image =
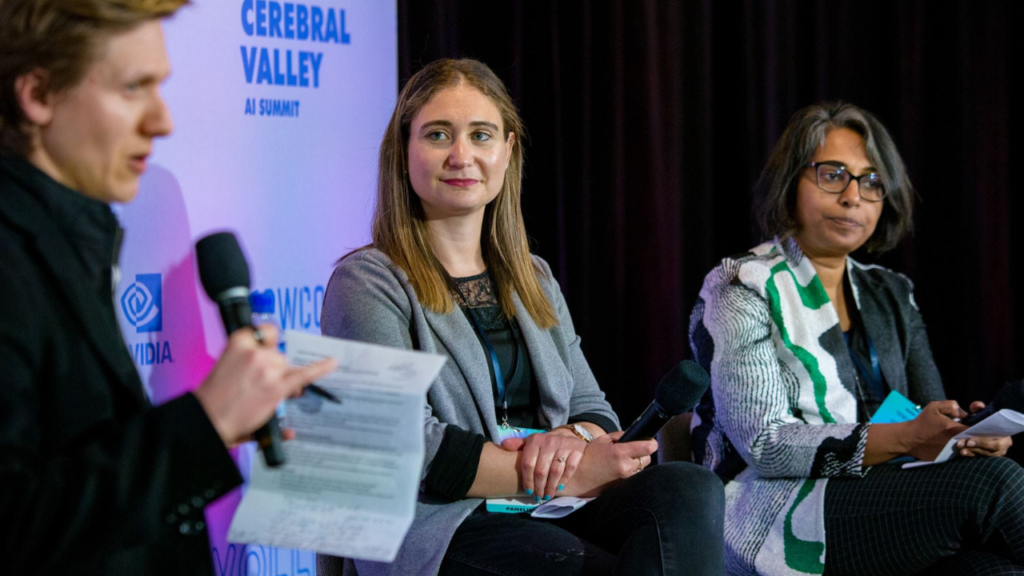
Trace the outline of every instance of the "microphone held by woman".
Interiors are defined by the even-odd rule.
[[[677,365],[660,380],[655,392],[655,398],[645,411],[633,422],[617,442],[652,439],[671,418],[690,410],[697,404],[710,385],[710,378],[707,372],[692,360],[684,360]]]

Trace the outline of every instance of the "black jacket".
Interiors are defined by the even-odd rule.
[[[212,574],[212,564],[202,508],[241,482],[237,469],[198,401],[190,393],[156,408],[150,406],[119,330],[113,308],[111,269],[119,244],[119,227],[108,206],[65,188],[20,158],[0,156],[0,558],[10,574]]]

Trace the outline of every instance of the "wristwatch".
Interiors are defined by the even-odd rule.
[[[589,444],[594,440],[594,436],[582,425],[578,423],[575,423],[570,426],[570,430],[578,437],[582,440]]]

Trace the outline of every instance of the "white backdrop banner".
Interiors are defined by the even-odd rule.
[[[285,329],[318,333],[324,288],[336,259],[367,242],[375,192],[378,146],[397,95],[397,21],[395,0],[314,0],[306,3],[263,0],[205,0],[184,9],[164,26],[173,72],[163,91],[176,125],[173,135],[158,142],[136,201],[117,209],[126,233],[121,259],[122,276],[117,291],[119,320],[129,349],[155,404],[195,388],[212,366],[226,342],[219,314],[199,285],[192,248],[195,240],[213,231],[235,231],[249,260],[254,289],[274,294],[276,320]],[[313,553],[227,543],[224,536],[240,495],[237,490],[206,510],[217,576],[314,576]]]

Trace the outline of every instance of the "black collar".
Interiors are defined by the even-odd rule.
[[[110,266],[116,264],[122,233],[117,220],[106,203],[90,198],[59,183],[24,159],[11,155],[0,155],[0,168],[12,179],[19,182],[22,186],[42,207],[73,248],[76,256],[87,273],[89,283],[110,296]]]
[[[86,334],[90,334],[89,343],[112,371],[120,385],[142,406],[147,402],[137,373],[125,346],[113,310],[111,264],[120,242],[120,227],[106,204],[86,197],[58,183],[21,158],[0,153],[0,223],[26,238],[26,249],[41,268],[51,274],[57,287],[69,304],[69,310]],[[83,284],[95,280],[87,285],[98,289],[83,289]]]

